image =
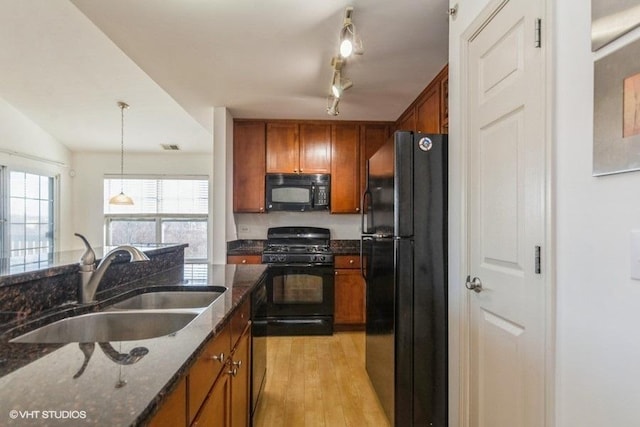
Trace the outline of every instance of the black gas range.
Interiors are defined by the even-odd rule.
[[[331,335],[333,331],[334,299],[334,259],[330,249],[330,229],[315,227],[273,227],[268,230],[267,243],[262,255],[262,262],[268,264],[267,289],[267,307],[265,317],[257,320],[253,325],[258,328],[266,328],[266,335]]]
[[[262,254],[262,262],[272,265],[289,264],[302,265],[300,264],[323,265],[333,265],[333,255],[330,249],[330,230],[324,228],[312,227],[273,227],[268,229],[267,240],[267,244]]]

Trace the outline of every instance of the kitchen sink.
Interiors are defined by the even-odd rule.
[[[139,294],[109,306],[106,310],[144,310],[153,309],[157,310],[203,308],[208,306],[221,296],[228,288],[220,286],[212,286],[210,291],[166,291],[150,292]]]
[[[200,313],[196,311],[172,312],[147,310],[143,311],[97,312],[63,319],[17,337],[9,341],[15,343],[58,343],[81,342],[102,342],[140,340],[163,336],[179,331],[192,321]]]

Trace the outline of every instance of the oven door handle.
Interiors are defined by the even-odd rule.
[[[314,183],[312,183],[311,186],[311,209],[314,209],[315,207],[315,199],[316,187]]]

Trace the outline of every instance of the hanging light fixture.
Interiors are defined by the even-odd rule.
[[[121,110],[121,145],[120,168],[120,177],[121,189],[120,193],[114,196],[109,199],[109,204],[118,205],[133,205],[134,203],[132,198],[124,194],[123,190],[124,170],[124,110],[129,108],[129,105],[121,101],[117,103],[117,104]]]

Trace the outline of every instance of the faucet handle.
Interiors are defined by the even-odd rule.
[[[81,267],[84,266],[89,266],[94,267],[95,262],[96,260],[95,253],[91,247],[87,239],[82,235],[78,233],[74,233],[74,235],[80,238],[83,242],[85,246],[85,251],[81,257],[79,261]]]

